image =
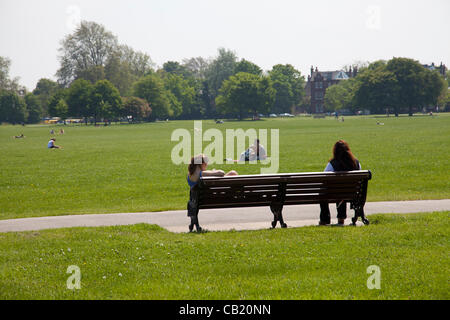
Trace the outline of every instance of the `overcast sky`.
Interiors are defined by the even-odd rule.
[[[258,64],[263,70],[269,70],[273,65],[290,63],[307,76],[311,64],[323,71],[340,69],[345,65],[360,61],[371,61],[401,56],[413,58],[423,63],[442,62],[450,66],[450,0],[370,0],[323,0],[319,1],[283,0],[127,0],[0,0],[0,55],[12,59],[11,77],[20,77],[20,83],[32,90],[41,77],[55,79],[54,75],[59,67],[58,53],[61,38],[72,32],[75,24],[81,20],[94,21],[101,24],[118,37],[119,43],[128,45],[139,51],[146,52],[158,66],[169,60],[180,61],[185,58],[201,56],[205,58],[216,56],[219,46],[233,50],[239,58],[244,58]]]

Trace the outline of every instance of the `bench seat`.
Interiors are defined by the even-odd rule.
[[[202,177],[197,185],[191,189],[188,205],[188,214],[191,218],[190,231],[195,226],[199,231],[198,214],[200,209],[269,206],[274,215],[273,228],[279,222],[282,227],[286,227],[282,217],[282,209],[284,205],[318,204],[323,203],[335,203],[343,201],[351,202],[351,208],[355,209],[355,216],[352,220],[354,225],[360,216],[364,223],[368,225],[368,221],[364,216],[363,208],[366,200],[368,182],[371,178],[371,172],[367,170],[354,170],[356,171],[330,172],[293,173],[232,176],[224,177]]]

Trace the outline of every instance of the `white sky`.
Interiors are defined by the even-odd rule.
[[[450,68],[450,0],[370,0],[322,0],[318,1],[284,0],[142,0],[0,0],[0,56],[8,56],[12,61],[10,76],[21,78],[20,83],[32,90],[39,79],[44,77],[53,79],[59,65],[57,57],[60,40],[73,31],[71,27],[81,19],[100,23],[118,37],[119,42],[149,54],[152,60],[159,66],[168,60],[180,61],[184,58],[216,56],[219,46],[235,51],[239,58],[250,60],[266,70],[279,63],[290,63],[307,76],[311,65],[318,66],[322,71],[339,69],[357,61],[371,61],[401,56],[413,58],[423,63],[442,62]]]

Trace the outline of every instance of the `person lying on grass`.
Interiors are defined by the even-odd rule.
[[[199,179],[203,176],[215,176],[219,177],[228,176],[234,176],[239,174],[233,170],[226,173],[222,170],[215,170],[217,169],[210,170],[206,170],[208,165],[208,159],[206,155],[201,154],[191,158],[191,161],[188,167],[188,172],[187,179],[188,185],[192,188],[198,183]]]
[[[54,138],[52,138],[48,143],[48,148],[53,149],[62,149],[62,147],[60,146],[55,145],[55,143],[56,139]]]
[[[349,146],[347,142],[343,140],[338,140],[335,144],[333,148],[333,158],[331,158],[324,171],[326,172],[345,171],[357,170],[361,170],[361,166],[359,162],[352,153]],[[336,204],[337,208],[337,216],[338,222],[337,226],[343,226],[344,222],[347,217],[346,213],[347,205],[345,201],[341,201]],[[328,203],[320,203],[320,220],[319,225],[325,225],[330,224],[330,212]]]

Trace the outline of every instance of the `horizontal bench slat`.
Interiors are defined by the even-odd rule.
[[[326,176],[322,177],[302,177],[282,178],[278,178],[274,177],[269,180],[265,179],[264,180],[254,179],[233,179],[227,180],[223,179],[219,180],[202,180],[202,187],[223,186],[228,186],[232,187],[237,185],[244,186],[258,186],[262,184],[269,184],[271,185],[283,183],[291,184],[302,183],[300,184],[321,183],[344,183],[355,182],[360,181],[365,179],[363,177],[349,176]]]

